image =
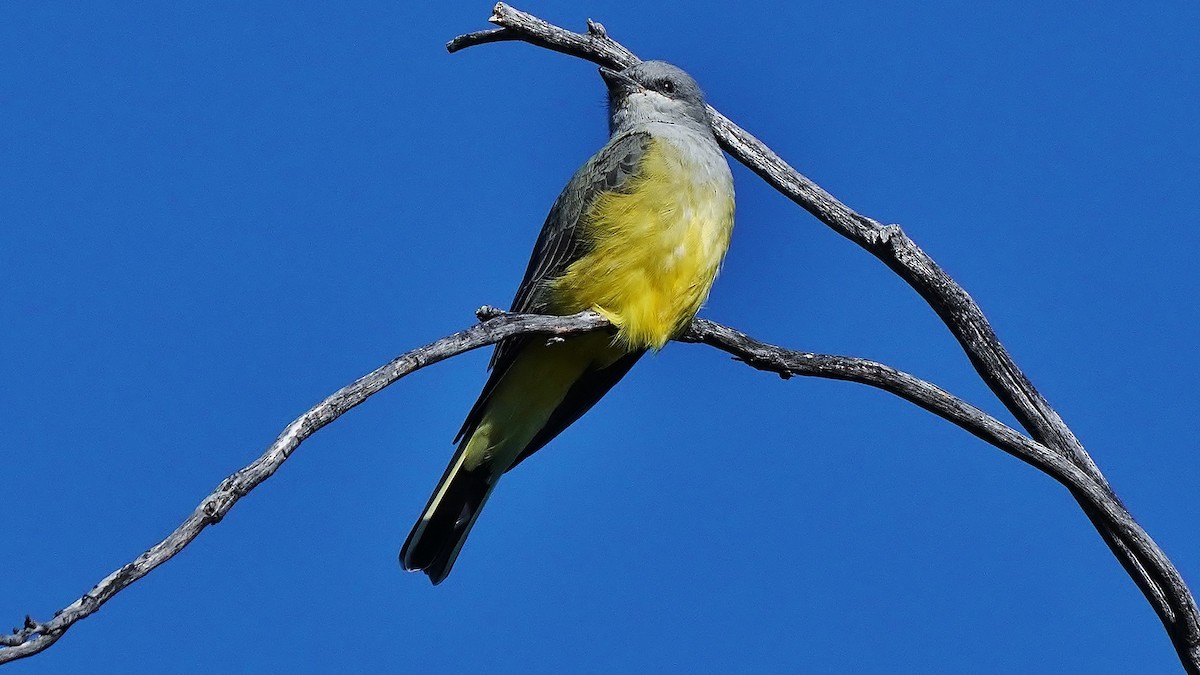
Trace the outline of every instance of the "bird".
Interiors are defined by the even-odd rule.
[[[615,329],[549,340],[535,336],[512,337],[499,342],[490,361],[490,376],[455,439],[457,451],[399,553],[403,569],[424,572],[435,586],[446,578],[500,477],[539,450],[592,408],[648,351],[657,351],[687,328],[707,298],[729,246],[734,221],[734,194],[731,170],[713,133],[710,114],[697,82],[682,69],[663,61],[646,61],[618,70],[602,67],[599,72],[606,85],[610,136],[606,144],[573,175],[548,212],[510,311],[568,316],[589,309],[605,317]]]

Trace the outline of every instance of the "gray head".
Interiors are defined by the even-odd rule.
[[[652,122],[665,122],[686,124],[708,130],[710,124],[702,92],[694,79],[680,68],[662,61],[646,61],[620,71],[600,67],[600,73],[607,85],[611,131],[633,124]]]

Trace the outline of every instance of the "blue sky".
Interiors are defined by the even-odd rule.
[[[518,43],[445,54],[445,39],[486,25],[488,2],[421,8],[404,3],[40,3],[0,7],[0,416],[3,438],[0,622],[48,616],[171,531],[223,477],[256,457],[286,423],[328,393],[400,352],[471,324],[476,306],[509,302],[547,209],[572,172],[606,140],[602,85],[591,64]],[[398,569],[395,553],[452,453],[451,439],[484,380],[485,351],[425,370],[387,390],[305,443],[286,466],[184,552],[11,672],[413,671],[588,672],[771,670],[813,672],[1172,672],[1179,667],[1158,620],[1064,490],[1045,476],[894,397],[851,384],[760,375],[703,346],[675,345],[644,361],[588,416],[502,482],[448,581],[437,588]],[[1200,68],[1198,4],[887,2],[737,5],[530,2],[520,7],[577,30],[590,15],[642,57],[672,60],[696,75],[714,105],[854,208],[903,227],[978,299],[1012,353],[1075,430],[1136,515],[1194,585],[1200,582],[1196,364]],[[738,215],[733,244],[704,316],[798,349],[868,356],[914,372],[1004,417],[935,316],[898,278],[737,166]]]

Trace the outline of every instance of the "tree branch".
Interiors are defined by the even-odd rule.
[[[714,133],[727,152],[809,213],[883,262],[915,290],[931,306],[957,340],[983,381],[1035,440],[1088,475],[1093,487],[1106,491],[1113,501],[1118,501],[1109,484],[1074,434],[1014,361],[973,299],[896,225],[884,225],[849,208],[785,162],[773,151],[710,106]],[[1186,669],[1200,675],[1200,610],[1178,571],[1149,537],[1132,537],[1105,513],[1099,512],[1089,495],[1050,468],[1042,468],[1071,491],[1112,552],[1144,594],[1162,622]],[[446,44],[450,52],[489,42],[519,40],[616,69],[639,63],[639,58],[608,36],[602,25],[589,20],[587,34],[572,33],[500,2],[488,20],[501,28],[460,36]]]
[[[730,354],[754,368],[779,374],[786,379],[796,375],[848,381],[875,387],[891,393],[951,422],[986,442],[1046,473],[1075,493],[1091,508],[1105,517],[1123,537],[1150,551],[1156,551],[1160,565],[1167,561],[1165,557],[1120,501],[1107,487],[1097,483],[1089,473],[1052,449],[1025,436],[974,406],[930,383],[881,363],[860,358],[799,352],[757,341],[736,330],[702,319],[696,319],[679,341],[707,344]]]
[[[590,331],[610,325],[601,316],[588,312],[569,317],[552,317],[532,315],[498,315],[490,306],[479,309],[480,318],[494,317],[472,327],[406,353],[332,394],[288,425],[258,459],[225,479],[206,497],[177,529],[131,562],[104,578],[87,593],[55,614],[54,618],[44,623],[26,617],[23,627],[8,635],[0,635],[0,664],[35,654],[49,647],[76,622],[92,614],[115,595],[170,559],[190,543],[207,527],[220,521],[239,500],[276,472],[306,438],[384,388],[410,373],[464,352],[495,343],[507,337],[526,334],[567,335]]]
[[[482,323],[406,353],[332,394],[288,425],[259,458],[221,482],[177,529],[134,560],[101,580],[87,593],[43,623],[27,617],[23,627],[6,636],[0,636],[0,664],[35,654],[55,643],[74,623],[98,611],[105,602],[167,561],[198,537],[205,528],[220,521],[239,500],[275,473],[305,439],[367,399],[412,372],[460,354],[517,335],[536,334],[562,336],[610,328],[608,322],[591,311],[568,317],[511,314],[485,306],[476,312]],[[739,331],[699,318],[678,341],[711,345],[758,369],[789,378],[798,375],[859,382],[891,392],[959,426],[978,437],[1060,479],[1064,484],[1085,494],[1093,505],[1137,540],[1150,539],[1112,495],[1095,484],[1081,469],[987,414],[930,383],[877,362],[857,358],[797,352],[754,340]]]

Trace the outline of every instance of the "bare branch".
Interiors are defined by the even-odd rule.
[[[0,664],[35,654],[55,643],[73,624],[97,611],[105,602],[171,558],[198,537],[205,528],[220,521],[239,500],[275,473],[305,439],[381,390],[416,370],[508,337],[525,334],[566,335],[607,328],[609,324],[599,315],[589,312],[567,317],[510,314],[486,305],[475,312],[482,323],[404,354],[332,394],[287,426],[267,450],[253,462],[224,480],[175,531],[133,561],[99,582],[93,589],[44,623],[26,617],[23,628],[0,638]],[[930,383],[877,362],[857,358],[799,352],[760,342],[738,331],[698,318],[678,341],[707,344],[728,353],[752,367],[788,378],[798,375],[850,381],[876,387],[895,394],[955,424],[983,440],[1048,473],[1086,497],[1090,505],[1120,527],[1125,537],[1153,547],[1153,542],[1115,498],[1077,466],[973,406]]]
[[[23,627],[6,636],[0,636],[0,664],[35,654],[47,648],[76,622],[92,614],[116,594],[170,559],[190,543],[207,527],[220,521],[239,500],[276,472],[306,438],[382,389],[416,370],[470,350],[489,345],[514,335],[531,334],[566,335],[592,331],[610,325],[596,313],[586,312],[569,317],[504,314],[404,354],[332,394],[288,425],[259,458],[221,482],[177,529],[131,562],[106,577],[80,598],[55,614],[49,622],[41,623],[27,617]],[[494,308],[484,307],[477,312],[481,317],[496,314]]]
[[[1090,476],[1093,487],[1105,491],[1115,503],[1116,498],[1103,475],[1067,425],[1014,362],[975,301],[896,225],[885,225],[854,211],[797,171],[756,138],[710,107],[714,133],[727,152],[812,215],[885,263],[925,299],[950,330],[985,383],[1034,439]],[[1068,487],[1119,562],[1142,591],[1164,625],[1188,672],[1200,674],[1200,610],[1178,571],[1148,537],[1134,536],[1106,513],[1098,512],[1093,499],[1053,466],[1042,469]],[[489,20],[500,26],[506,40],[519,40],[611,67],[626,67],[640,60],[601,30],[602,39],[594,39],[592,21],[587,35],[575,34],[499,2]],[[466,36],[450,42],[451,52],[487,41]]]
[[[1085,505],[1102,514],[1123,537],[1150,552],[1158,564],[1169,564],[1164,554],[1111,491],[1096,482],[1090,474],[1050,448],[1025,436],[974,406],[930,383],[881,363],[859,358],[799,352],[760,342],[733,329],[702,319],[696,319],[679,341],[707,344],[730,354],[754,368],[779,374],[786,378],[798,375],[855,382],[878,388],[898,396],[964,429],[973,435],[1046,473],[1079,496]]]
[[[564,30],[530,14],[515,9],[502,2],[495,6],[489,21],[502,27],[459,36],[449,41],[445,47],[452,53],[474,45],[505,41],[524,41],[554,51],[591,60],[599,65],[620,69],[641,61],[634,54],[610,38],[602,24],[588,19],[586,34],[579,34]]]

